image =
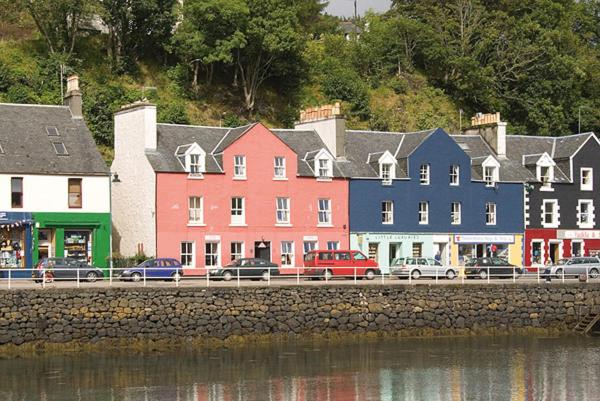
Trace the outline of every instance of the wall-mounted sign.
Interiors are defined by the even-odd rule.
[[[220,241],[221,239],[220,235],[205,235],[205,241]]]
[[[461,234],[457,235],[454,235],[454,242],[457,244],[511,244],[515,242],[515,238],[514,235],[493,235],[481,234],[483,235],[475,234]]]
[[[557,238],[562,239],[600,239],[600,230],[557,230]]]

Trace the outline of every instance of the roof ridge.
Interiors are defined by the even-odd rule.
[[[205,125],[182,124],[170,123],[157,123],[157,126],[160,125],[176,126],[180,127],[201,128],[210,128],[215,129],[230,130],[234,128],[229,127],[221,127]]]
[[[9,106],[30,107],[36,107],[57,108],[61,108],[68,109],[69,107],[65,105],[53,105],[37,104],[33,104],[13,103],[0,103],[0,106]]]

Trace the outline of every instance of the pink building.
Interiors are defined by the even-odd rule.
[[[330,248],[348,249],[349,245],[348,202],[348,182],[344,177],[345,162],[326,146],[327,138],[323,138],[310,126],[293,130],[270,130],[259,123],[234,129],[209,127],[156,124],[156,106],[145,104],[133,104],[115,115],[115,160],[111,170],[118,174],[121,181],[113,186],[113,215],[116,247],[125,256],[143,250],[146,254],[180,259],[189,269],[186,273],[204,274],[205,267],[222,266],[239,257],[258,257],[278,263],[284,272],[296,272],[295,267],[303,267],[303,256],[307,250]]]

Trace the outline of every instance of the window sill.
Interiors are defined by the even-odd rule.
[[[419,225],[429,225],[429,223],[427,222],[419,222]]]
[[[247,227],[248,225],[244,223],[232,223],[228,225],[230,226],[228,227]]]
[[[292,227],[294,226],[290,223],[276,223],[275,226],[278,227]]]
[[[187,227],[206,227],[206,224],[202,223],[192,223],[188,222]]]
[[[382,225],[392,225],[395,223],[391,222],[382,222]]]
[[[233,180],[236,181],[247,181],[247,177],[233,177]]]
[[[594,224],[587,223],[581,224],[583,223],[578,223],[578,228],[583,229],[592,229],[594,228]]]
[[[186,178],[193,180],[203,180],[204,178],[203,174],[188,174],[188,177]]]
[[[461,224],[461,222],[457,222],[459,223],[451,223],[451,225],[456,226],[460,226]]]
[[[392,181],[382,181],[382,186],[392,186]]]
[[[458,183],[450,183],[449,186],[454,187],[458,187],[461,185]]]
[[[591,187],[581,187],[581,189],[579,190],[584,191],[593,191],[593,188]]]
[[[288,178],[286,177],[273,177],[273,181],[288,181]]]
[[[329,228],[334,227],[333,224],[317,224],[317,227],[320,228]]]
[[[486,223],[486,226],[496,226],[496,223]]]
[[[550,187],[552,186],[547,186],[543,185],[540,187],[540,191],[547,192],[554,192],[554,188]]]
[[[318,177],[317,180],[319,182],[331,182],[332,180],[332,178],[330,177]]]

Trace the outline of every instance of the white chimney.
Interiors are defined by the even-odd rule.
[[[79,79],[77,75],[73,75],[67,78],[67,90],[63,100],[63,104],[69,107],[71,113],[74,118],[83,118],[82,107],[82,96],[81,92],[79,88]]]
[[[302,130],[314,130],[320,137],[330,152],[337,158],[345,158],[345,144],[346,128],[345,119],[341,114],[340,102],[333,105],[326,105],[306,109],[301,112],[300,121],[295,124],[295,129]]]
[[[121,144],[131,147],[141,148],[142,151],[146,149],[152,150],[156,150],[157,146],[157,112],[156,105],[141,101],[128,105],[124,106],[114,116],[115,153],[118,152]]]
[[[500,114],[499,112],[497,113],[487,114],[477,113],[471,120],[471,127],[465,130],[463,134],[476,135],[480,135],[493,150],[499,158],[506,157],[506,135],[507,123],[501,121]]]

